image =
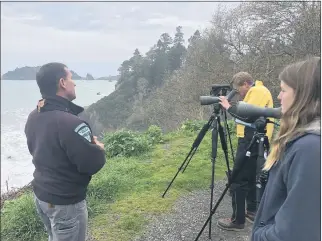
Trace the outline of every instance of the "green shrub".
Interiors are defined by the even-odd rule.
[[[149,142],[150,143],[154,145],[155,144],[162,143],[163,141],[162,136],[162,132],[161,128],[155,125],[151,125],[145,133]]]
[[[208,121],[200,120],[188,120],[182,123],[181,130],[192,132],[200,131],[202,128],[207,122]],[[227,120],[227,122],[230,134],[232,135],[236,134],[236,125],[234,121],[235,120]],[[226,128],[226,123],[222,120],[221,119],[221,124],[223,128]]]
[[[113,172],[107,174],[109,175],[101,176],[92,180],[89,186],[88,194],[90,195],[95,194],[95,197],[101,200],[103,200],[112,201],[115,197],[120,188],[124,182],[124,177],[120,174],[116,175],[115,176]]]
[[[45,231],[44,226],[39,217],[36,210],[32,195],[29,193],[11,201],[6,201],[5,205],[1,211],[1,240],[41,240],[41,237],[45,236]]]
[[[200,131],[201,129],[207,122],[203,120],[187,120],[185,121],[184,121],[181,127],[182,130],[193,132]]]
[[[123,130],[110,134],[105,134],[103,141],[104,143],[106,152],[108,157],[123,156],[128,157],[133,156],[137,156],[149,150],[151,146],[145,136],[135,132]]]

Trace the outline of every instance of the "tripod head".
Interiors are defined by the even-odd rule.
[[[220,102],[220,100],[219,96],[226,96],[227,100],[229,101],[234,97],[237,92],[238,91],[229,87],[231,86],[227,85],[216,85],[212,86],[212,89],[210,93],[210,96],[200,96],[200,104],[203,105],[208,105],[215,104]],[[230,91],[228,95],[226,95],[227,91]]]
[[[220,101],[219,96],[226,96],[227,100],[229,101],[234,97],[237,92],[234,88],[233,90],[229,84],[216,84],[211,86],[210,96],[200,96],[200,101],[201,105],[209,105],[213,104],[214,114],[218,115],[220,112],[221,109],[223,113],[223,110],[220,104]],[[227,96],[227,92],[229,91],[229,93]]]
[[[218,115],[220,112],[221,110],[222,112],[222,108],[220,104],[218,103],[214,103],[213,106],[213,110],[214,114]]]
[[[254,123],[256,130],[256,132],[262,134],[266,134],[266,127],[269,120],[263,117],[259,117],[257,120],[256,119]]]

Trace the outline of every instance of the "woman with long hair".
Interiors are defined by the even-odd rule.
[[[321,211],[321,134],[321,61],[319,57],[313,57],[303,61],[292,64],[288,66],[280,73],[279,78],[281,82],[281,91],[278,98],[281,102],[282,115],[280,123],[280,129],[275,139],[272,144],[272,148],[263,169],[269,172],[269,177],[254,223],[251,240],[254,241],[320,241],[321,229],[321,221],[320,217]]]

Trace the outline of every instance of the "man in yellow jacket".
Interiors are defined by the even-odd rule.
[[[255,130],[249,127],[237,124],[237,132],[238,144],[235,161],[232,173],[238,170],[238,174],[231,186],[232,198],[232,203],[233,213],[231,218],[221,219],[218,222],[218,226],[223,229],[237,231],[244,229],[246,219],[251,222],[253,222],[257,207],[256,196],[256,163],[258,155],[258,144],[253,145],[251,149],[251,155],[249,159],[246,158],[246,150],[250,143],[254,134]],[[273,108],[273,100],[270,91],[264,86],[263,82],[258,80],[254,81],[251,75],[246,72],[239,72],[233,76],[233,86],[238,92],[244,102],[261,107],[266,107]],[[269,123],[266,127],[266,135],[270,141],[273,133],[274,125]],[[222,107],[229,111],[231,106],[225,97],[220,97]],[[245,207],[245,199],[247,203],[247,207]],[[243,168],[239,167],[243,164]]]

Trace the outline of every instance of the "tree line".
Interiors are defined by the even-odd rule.
[[[280,87],[278,75],[283,68],[290,63],[301,60],[310,56],[321,56],[321,21],[320,2],[297,2],[282,1],[278,2],[243,2],[237,8],[226,10],[223,4],[217,9],[212,18],[212,26],[204,31],[190,47],[187,51],[182,68],[168,79],[162,87],[156,90],[144,104],[144,112],[147,122],[159,125],[166,129],[176,128],[185,119],[208,119],[211,111],[208,107],[200,106],[199,95],[209,95],[211,84],[222,83],[229,83],[233,75],[240,71],[246,71],[252,74],[255,79],[262,80],[272,93],[275,106],[280,106],[277,97]]]
[[[185,45],[183,28],[178,26],[173,38],[167,33],[163,33],[150,50],[143,56],[137,48],[131,58],[123,62],[118,70],[120,77],[118,81],[116,91],[109,96],[104,98],[89,108],[91,117],[99,121],[101,127],[110,130],[126,127],[132,129],[143,129],[150,125],[155,124],[166,130],[172,130],[186,119],[209,119],[210,112],[209,107],[200,106],[199,95],[209,95],[210,85],[218,83],[229,83],[233,75],[240,71],[246,71],[252,74],[255,79],[260,79],[271,90],[275,103],[275,107],[279,105],[276,98],[279,91],[278,73],[289,63],[300,60],[312,55],[320,56],[321,48],[321,41],[320,2],[308,1],[303,2],[278,1],[274,2],[242,2],[234,9],[227,9],[223,2],[214,13],[210,27],[202,31],[196,30]]]
[[[160,37],[157,41],[143,57],[139,49],[135,49],[132,57],[122,63],[118,70],[120,77],[118,81],[118,86],[127,82],[136,82],[138,86],[142,85],[147,88],[153,88],[160,87],[163,83],[163,81],[171,76],[175,70],[178,70],[182,65],[186,57],[187,50],[190,48],[196,38],[200,37],[200,32],[197,30],[193,36],[188,40],[189,44],[187,49],[185,45],[184,35],[182,26],[177,26],[175,35],[172,38],[169,33],[162,33]]]

